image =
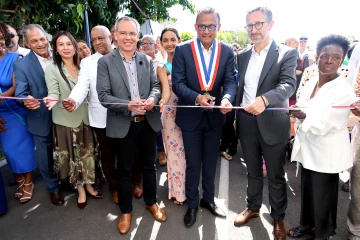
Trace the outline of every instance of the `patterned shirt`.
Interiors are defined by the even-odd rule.
[[[130,60],[128,62],[125,57],[120,53],[121,56],[127,73],[128,80],[130,91],[131,100],[138,100],[142,99],[140,97],[138,82],[137,75],[136,63],[135,59],[136,55],[136,51]],[[131,114],[132,116],[136,115],[140,115],[133,112]]]

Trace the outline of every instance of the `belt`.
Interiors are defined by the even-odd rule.
[[[247,115],[255,117],[257,116],[252,114],[251,113],[247,112],[243,109],[239,109],[239,111]]]
[[[135,116],[131,117],[131,121],[134,122],[141,122],[145,120],[146,120],[146,116],[145,115],[141,115],[139,116]]]

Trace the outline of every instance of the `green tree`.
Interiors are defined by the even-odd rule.
[[[83,23],[84,17],[83,10],[88,10],[89,25],[90,29],[94,26],[99,25],[104,25],[110,27],[116,20],[117,13],[126,10],[130,11],[128,15],[134,17],[141,23],[145,22],[145,18],[135,6],[131,0],[106,0],[50,0],[46,1],[40,0],[0,0],[0,21],[4,22],[15,27],[18,31],[27,24],[32,23],[41,24],[48,33],[53,34],[60,30],[65,30],[70,32],[77,38],[83,38]],[[137,0],[136,2],[141,10],[152,20],[159,21],[170,19],[168,8],[174,5],[179,4],[194,13],[195,11],[194,7],[189,0],[155,0],[151,1],[145,0]]]
[[[186,41],[194,38],[194,34],[193,34],[190,32],[185,32],[181,33],[180,37],[182,42],[185,42]]]
[[[222,31],[218,32],[217,37],[218,40],[227,42],[228,44],[237,43],[243,48],[247,47],[247,46],[250,42],[247,32],[243,31],[235,30],[231,30],[229,31]]]

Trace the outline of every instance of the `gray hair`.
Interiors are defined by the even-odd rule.
[[[131,17],[125,16],[122,17],[116,20],[115,25],[115,31],[117,31],[119,22],[122,21],[131,21],[135,23],[137,29],[137,33],[141,32],[140,31],[140,25],[137,20]]]
[[[267,7],[258,7],[256,8],[251,10],[247,12],[246,19],[251,13],[259,11],[262,12],[265,17],[266,21],[270,21],[269,22],[273,20],[272,11]]]
[[[148,35],[144,35],[141,40],[145,40],[143,39],[148,38],[151,40],[152,40],[153,43],[156,43],[156,39],[155,36],[147,34]]]
[[[26,25],[21,31],[22,36],[23,35],[25,41],[27,41],[28,40],[27,33],[28,30],[36,28],[40,29],[41,31],[44,35],[45,37],[46,35],[46,33],[42,26],[38,24],[30,24]]]
[[[205,8],[201,10],[200,9],[197,13],[196,20],[197,23],[200,14],[204,13],[205,14],[209,14],[211,13],[216,14],[218,22],[219,25],[220,23],[220,16],[218,12],[213,8],[212,7],[209,7]]]

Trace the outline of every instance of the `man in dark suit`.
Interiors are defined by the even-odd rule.
[[[221,133],[225,120],[225,114],[231,110],[231,108],[210,108],[214,104],[218,106],[231,107],[231,103],[236,93],[236,88],[234,58],[234,53],[231,46],[220,42],[215,39],[217,33],[220,29],[220,17],[218,12],[212,8],[207,8],[202,10],[198,13],[195,25],[195,29],[197,32],[197,38],[176,47],[173,63],[172,75],[173,87],[174,92],[179,98],[178,105],[188,105],[189,108],[177,108],[176,123],[181,129],[185,148],[186,160],[186,196],[188,204],[188,209],[185,215],[184,220],[185,227],[190,227],[195,223],[199,200],[199,187],[200,174],[202,171],[202,179],[203,197],[200,202],[200,206],[209,209],[213,215],[226,218],[226,214],[214,202],[214,183]],[[195,108],[190,107],[196,105],[201,107]]]
[[[122,17],[117,20],[115,26],[118,49],[100,58],[98,62],[97,79],[97,90],[99,98],[103,106],[107,108],[106,135],[111,138],[117,158],[117,164],[118,178],[117,185],[119,197],[119,206],[122,213],[118,225],[118,229],[121,234],[125,234],[130,230],[130,226],[133,208],[132,203],[132,185],[131,178],[135,152],[138,149],[139,160],[142,168],[143,184],[143,196],[146,204],[146,208],[150,210],[156,220],[161,221],[166,221],[166,215],[156,202],[156,171],[155,167],[156,147],[156,132],[161,130],[160,112],[153,106],[159,101],[161,94],[161,87],[154,68],[152,59],[144,54],[135,51],[140,29],[139,23],[135,19],[128,17]],[[119,104],[109,104],[111,103],[121,103]]]
[[[59,193],[59,181],[53,169],[52,120],[52,113],[46,107],[43,102],[34,99],[41,99],[48,95],[47,88],[45,81],[44,71],[46,67],[53,62],[51,53],[48,48],[49,44],[45,31],[40,25],[34,24],[29,24],[23,28],[22,33],[26,44],[32,51],[22,59],[14,63],[14,68],[16,79],[16,88],[15,97],[28,98],[23,101],[18,101],[19,104],[27,108],[27,127],[29,131],[34,137],[36,149],[36,155],[38,166],[50,194],[52,203],[56,205],[61,205],[65,202]]]
[[[247,190],[247,208],[235,218],[234,224],[238,226],[247,223],[250,218],[259,216],[259,211],[262,204],[263,179],[262,168],[262,155],[265,159],[269,184],[269,196],[271,208],[271,216],[274,220],[274,236],[275,240],[287,238],[283,221],[287,205],[286,184],[284,168],[286,147],[287,142],[290,136],[290,120],[285,110],[271,110],[263,111],[268,107],[288,108],[288,98],[294,93],[296,86],[296,79],[295,75],[297,51],[277,43],[270,38],[270,32],[274,23],[271,10],[264,7],[259,7],[248,12],[246,19],[247,24],[245,28],[254,46],[249,47],[238,54],[239,88],[237,98],[237,105],[245,108],[237,111],[237,129],[243,152],[243,156],[247,166],[248,185]]]

